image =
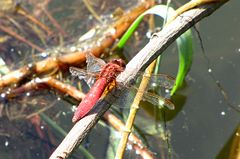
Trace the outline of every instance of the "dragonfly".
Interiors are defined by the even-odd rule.
[[[104,94],[105,90],[109,90],[109,86],[110,86],[114,83],[116,83],[116,78],[120,73],[124,71],[125,67],[125,62],[121,59],[113,59],[111,60],[107,63],[103,60],[94,56],[94,55],[88,53],[87,55],[86,53],[87,70],[81,69],[74,67],[70,67],[69,70],[72,75],[73,76],[77,76],[80,80],[84,80],[91,88],[89,91],[80,103],[77,108],[73,116],[72,121],[72,122],[76,122],[88,114],[101,97]],[[174,109],[174,105],[170,100],[160,96],[152,94],[153,93],[145,93],[144,96],[146,100],[156,105],[160,101],[161,105],[163,105],[169,108],[170,109]],[[158,78],[159,78],[161,82],[164,86],[170,88],[173,84],[174,78],[170,76],[164,74],[160,74]]]

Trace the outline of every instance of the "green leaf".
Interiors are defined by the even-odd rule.
[[[109,137],[109,139],[110,141],[108,145],[106,154],[106,158],[110,159],[115,157],[115,154],[120,140],[119,135],[120,137],[120,132],[118,132],[112,128],[110,126],[109,131],[110,129],[109,134],[110,132]]]
[[[167,17],[166,16],[167,10],[166,11],[166,6],[162,5],[159,5],[155,6],[146,11],[139,16],[128,29],[123,36],[122,36],[117,45],[117,47],[121,49],[122,48],[123,48],[127,41],[131,36],[138,26],[144,17],[145,15],[152,14],[157,15],[163,18]]]
[[[190,69],[192,64],[193,52],[193,48],[192,35],[191,30],[188,30],[177,39],[177,44],[179,55],[179,62],[178,71],[175,83],[175,85],[172,90],[171,93],[172,96],[182,85],[185,78],[185,77]]]

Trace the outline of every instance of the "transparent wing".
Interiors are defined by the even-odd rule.
[[[175,78],[169,75],[163,74],[151,75],[150,77],[147,75],[143,75],[143,73],[139,73],[139,77],[141,77],[137,79],[136,84],[140,83],[140,80],[141,82],[143,76],[149,78],[149,82],[148,86],[144,92],[142,93],[144,94],[142,98],[143,101],[147,101],[150,103],[159,107],[164,107],[164,106],[171,110],[175,109],[175,105],[173,104],[169,98],[165,98],[168,97],[170,97],[170,91],[174,85],[175,83]],[[123,86],[126,87],[129,92],[135,92],[134,94],[138,91],[139,91],[137,87],[135,86],[125,86],[127,85]],[[134,95],[130,95],[129,93],[125,93],[128,94],[127,97],[128,98],[133,98],[136,96]],[[157,94],[149,92],[150,91],[151,91],[154,90],[154,92],[158,92]],[[163,96],[159,96],[158,94],[160,93],[164,95]],[[126,99],[126,98],[123,99],[123,103],[127,100]],[[124,104],[120,104],[120,105],[124,105]],[[121,85],[120,83],[117,84]]]
[[[166,107],[167,108],[171,110],[173,110],[175,109],[175,105],[169,100],[171,99],[165,98],[156,94],[145,91],[143,97],[142,96],[142,101],[146,101],[160,108]],[[138,90],[139,89],[134,86],[131,86],[131,88],[124,89],[123,92],[121,92],[120,98],[116,101],[113,102],[116,106],[121,108],[125,108],[129,109],[129,107],[132,103],[134,98],[135,98],[136,93]]]
[[[171,110],[174,110],[175,109],[175,105],[167,98],[165,98],[161,96],[148,92],[145,92],[142,100],[145,101],[145,100],[154,105],[156,105],[162,107],[164,106]]]
[[[164,106],[171,110],[174,110],[175,109],[175,105],[170,101],[170,99],[164,97],[156,94],[154,93],[148,92],[147,90],[142,93],[144,94],[142,100],[145,101],[146,101],[154,105],[162,107]],[[134,86],[132,86],[132,90],[133,88],[137,93],[138,89],[138,88]],[[164,95],[167,96],[169,96],[169,94]]]
[[[139,80],[142,79],[143,75],[144,76],[151,79],[149,79],[149,86],[148,86],[149,88],[159,86],[157,87],[162,87],[168,89],[172,89],[175,83],[175,78],[169,75],[165,74],[159,74],[155,75],[151,74],[151,77],[147,76],[149,75],[145,75],[142,73],[138,73],[140,78],[139,79]]]
[[[150,79],[150,85],[155,85],[163,87],[168,89],[172,89],[175,83],[175,78],[171,76],[164,74],[160,74],[156,75],[152,75]]]
[[[86,70],[74,67],[70,67],[69,70],[72,75],[73,76],[77,77],[81,80],[84,80],[88,85],[90,87],[93,85],[96,79],[96,74],[88,72],[86,72]]]
[[[87,70],[89,72],[95,73],[100,72],[101,68],[102,68],[106,65],[105,61],[99,58],[97,58],[93,55],[91,53],[87,53],[89,54],[86,54]]]
[[[97,74],[98,73],[100,72],[101,68],[105,66],[106,64],[102,59],[98,58],[97,58],[93,55],[91,53],[87,53],[86,56],[87,68],[87,72],[86,70],[74,67],[70,67],[69,70],[72,75],[73,76],[77,76],[80,80],[84,80],[88,85],[90,88],[93,85],[96,80]]]

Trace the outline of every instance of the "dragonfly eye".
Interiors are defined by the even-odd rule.
[[[121,59],[112,59],[110,62],[114,64],[116,64],[120,66],[120,67],[124,67],[124,69],[126,65],[125,62]]]

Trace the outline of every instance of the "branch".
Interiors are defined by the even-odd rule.
[[[129,84],[132,80],[136,78],[138,72],[144,70],[155,59],[173,42],[182,34],[191,27],[199,21],[211,14],[226,2],[226,1],[222,2],[216,3],[202,6],[195,9],[192,9],[182,14],[171,23],[168,26],[164,27],[162,31],[154,34],[147,45],[128,63],[126,67],[126,71],[122,72],[118,77],[116,81],[125,84]],[[120,94],[120,92],[125,88],[122,88],[117,90],[113,90],[114,92],[109,93],[106,97],[97,103],[94,108],[89,115],[85,117],[76,123],[62,142],[58,147],[53,153],[50,158],[52,159],[61,158],[67,158],[76,146],[77,147],[97,122],[100,117],[110,108],[111,102],[116,100],[116,94]]]
[[[120,74],[117,79],[117,82],[122,82],[125,84],[129,83],[131,80],[136,78],[138,72],[140,71],[144,71],[148,65],[150,65],[152,61],[162,54],[164,50],[182,34],[199,21],[205,17],[209,16],[211,14],[222,5],[225,3],[223,2],[219,2],[221,3],[216,3],[202,6],[195,9],[190,10],[182,14],[171,23],[167,26],[163,28],[163,30],[159,32],[154,34],[147,45],[141,50],[137,54],[127,65],[125,70],[128,70]]]

